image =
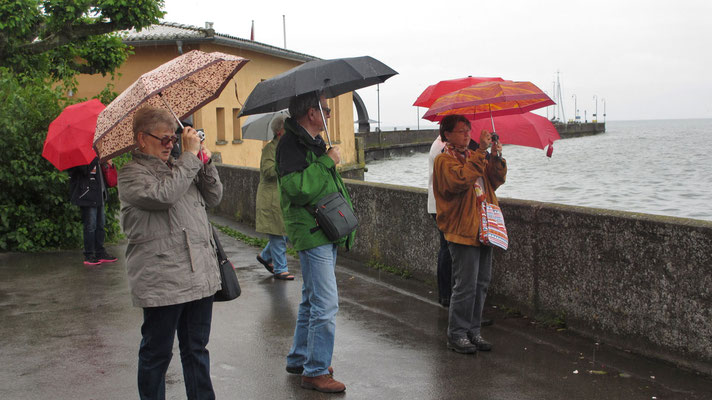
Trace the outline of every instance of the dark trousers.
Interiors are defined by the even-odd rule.
[[[210,368],[209,353],[207,349],[211,326],[213,295],[199,300],[168,306],[144,308],[144,322],[141,328],[142,338],[139,352],[138,375],[138,386],[140,399],[165,400],[165,376],[172,357],[172,350],[175,336],[177,331],[187,399],[215,399],[210,376]]]
[[[105,236],[105,215],[104,206],[102,205],[98,207],[88,207],[82,206],[80,207],[83,226],[83,231],[84,253],[85,257],[91,257],[103,255],[105,252],[104,244]]]
[[[448,337],[453,341],[461,338],[478,336],[480,333],[482,313],[486,296],[491,279],[492,263],[492,248],[484,245],[476,246],[470,246],[453,243],[449,243],[449,247],[453,261],[453,287],[449,310],[448,331]]]
[[[440,241],[440,247],[438,252],[437,265],[437,278],[439,298],[439,302],[444,305],[449,304],[452,290],[452,258],[448,247],[448,243],[445,239],[443,232],[438,229]],[[436,214],[431,214],[434,220],[436,220]]]

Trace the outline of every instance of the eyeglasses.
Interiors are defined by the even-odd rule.
[[[152,134],[147,132],[142,132],[160,141],[161,145],[164,146],[169,145],[167,144],[172,142],[173,146],[174,145],[176,144],[178,140],[178,136],[175,135],[167,136],[160,138]]]
[[[322,106],[321,109],[323,110],[324,116],[330,116],[331,110],[331,108],[324,106]],[[317,107],[314,108],[317,110],[319,110],[319,108]]]

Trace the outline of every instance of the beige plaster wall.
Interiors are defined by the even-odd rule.
[[[239,166],[258,167],[262,149],[268,142],[242,138],[241,125],[247,117],[235,118],[249,94],[258,83],[301,64],[300,62],[285,59],[256,52],[208,43],[198,45],[183,45],[183,53],[196,49],[207,52],[218,51],[243,57],[250,60],[234,77],[217,99],[208,104],[194,114],[194,127],[204,129],[206,134],[206,146],[214,153],[219,153],[223,163]],[[115,79],[98,75],[82,75],[78,78],[79,88],[75,96],[89,98],[97,94],[110,82],[115,85],[114,90],[119,93],[128,87],[141,75],[180,55],[175,45],[139,46],[127,61],[117,72]],[[341,148],[343,164],[354,164],[357,159],[354,136],[352,94],[348,93],[328,101],[333,111],[329,124],[332,142]]]

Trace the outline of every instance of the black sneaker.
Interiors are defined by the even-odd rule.
[[[93,256],[85,256],[84,265],[97,265],[101,264],[101,262],[97,257]]]
[[[467,337],[463,337],[454,340],[448,339],[447,344],[447,348],[459,353],[466,354],[473,354],[477,352],[477,348]]]
[[[101,255],[97,257],[97,258],[100,263],[112,263],[116,261],[117,261],[118,258],[109,254],[105,252]]]

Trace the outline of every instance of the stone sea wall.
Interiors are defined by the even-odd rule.
[[[510,238],[510,248],[506,251],[495,249],[493,276],[490,293],[497,302],[546,318],[557,317],[565,320],[570,329],[620,347],[659,358],[712,375],[712,222],[675,218],[511,199],[500,199]],[[426,212],[427,193],[424,189],[346,180],[360,222],[355,248],[340,255],[364,262],[377,262],[411,271],[416,278],[428,282],[435,282],[438,236],[434,222]],[[256,169],[226,166],[218,166],[225,189],[224,198],[215,212],[254,223],[255,195],[260,173]]]

